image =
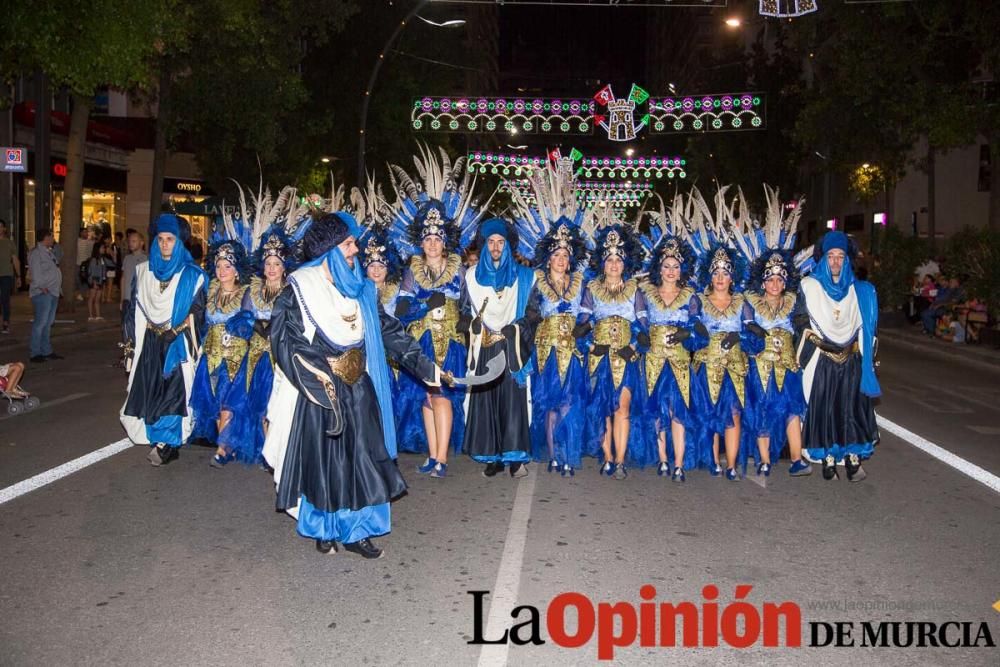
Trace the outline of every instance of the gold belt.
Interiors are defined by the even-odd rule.
[[[820,352],[827,357],[839,365],[846,363],[860,349],[857,341],[855,340],[852,345],[840,352],[835,353],[826,351],[821,349]],[[821,340],[818,336],[814,336],[817,340]]]
[[[740,344],[736,344],[728,350],[724,350],[721,345],[722,341],[726,336],[728,332],[718,332],[711,335],[708,346],[695,352],[693,359],[693,364],[695,371],[700,370],[701,366],[705,365],[710,397],[713,403],[718,400],[725,375],[728,374],[733,384],[741,404],[744,404],[745,394],[745,378],[748,372],[748,361],[746,355],[742,352]]]
[[[768,381],[773,371],[778,391],[782,390],[786,371],[794,372],[799,370],[793,345],[792,333],[778,326],[767,331],[764,350],[753,358],[758,371],[758,377],[762,385],[762,389],[766,391]]]
[[[227,332],[225,323],[220,323],[211,326],[206,333],[202,346],[203,354],[208,358],[208,371],[213,372],[222,362],[226,362],[229,377],[233,378],[238,370],[248,349],[248,342],[244,339]]]
[[[459,318],[459,310],[458,301],[454,299],[447,299],[444,306],[429,313],[409,326],[409,333],[418,341],[426,331],[430,331],[436,362],[440,365],[444,363],[450,341],[463,342],[457,332],[457,325]]]
[[[576,319],[573,315],[567,313],[553,314],[546,318],[539,324],[535,337],[535,344],[540,365],[539,372],[543,371],[552,349],[556,349],[556,359],[560,378],[564,377],[572,356],[580,356],[576,348],[576,341],[572,334]]]
[[[668,364],[676,379],[686,405],[689,401],[690,361],[690,355],[681,343],[666,344],[667,337],[678,330],[678,326],[668,325],[650,325],[650,348],[645,355],[647,383],[647,389],[651,394],[655,387],[660,375]]]
[[[162,325],[155,325],[152,323],[147,321],[147,329],[151,331],[157,336],[161,336],[172,330],[175,334],[179,334],[188,328],[189,321],[185,320],[176,328],[173,327],[166,323]]]
[[[349,385],[352,385],[357,382],[365,371],[365,355],[361,347],[357,347],[349,350],[338,356],[327,357],[327,362],[332,373]]]
[[[613,382],[616,389],[621,384],[627,364],[616,352],[631,343],[631,323],[622,316],[610,316],[596,322],[593,333],[595,345],[607,345],[609,349],[609,359]],[[593,375],[603,357],[591,352],[589,359],[589,374]]]
[[[481,347],[489,347],[505,340],[503,334],[494,332],[484,326],[483,326]]]

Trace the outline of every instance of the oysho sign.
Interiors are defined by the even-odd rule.
[[[176,190],[180,192],[199,193],[201,192],[203,186],[199,183],[189,182],[185,182],[177,182],[175,186]]]

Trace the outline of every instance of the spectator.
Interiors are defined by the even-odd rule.
[[[20,277],[21,269],[14,243],[9,237],[6,222],[0,219],[0,316],[2,316],[2,334],[9,334],[9,326],[11,314],[10,301],[13,290],[20,287]]]
[[[942,279],[943,286],[937,290],[933,301],[927,309],[921,315],[925,333],[932,336],[934,335],[936,321],[948,307],[964,301],[964,298],[958,277],[950,279]]]
[[[931,304],[937,291],[937,287],[931,274],[925,274],[921,277],[914,276],[914,283],[911,294],[909,320],[910,322],[915,324],[920,322],[922,314]]]
[[[78,292],[76,296],[77,301],[84,301],[83,293],[88,287],[85,277],[87,269],[83,266],[88,263],[93,251],[94,241],[93,231],[89,227],[85,226],[81,228],[77,243],[77,252],[76,259],[79,270],[79,277],[77,281]]]
[[[35,363],[64,358],[52,351],[50,339],[50,330],[55,317],[56,310],[61,292],[62,275],[52,251],[54,237],[51,230],[46,229],[39,233],[40,240],[28,256],[28,263],[31,276],[31,282],[29,294],[34,307],[34,319],[32,327],[30,346],[31,361]]]
[[[87,279],[89,288],[88,297],[88,321],[96,321],[105,319],[100,314],[100,308],[101,298],[106,277],[106,267],[104,261],[106,254],[103,243],[96,243],[93,247],[91,256],[87,266]]]
[[[122,274],[120,308],[123,323],[128,313],[132,296],[133,283],[137,265],[148,260],[143,248],[143,237],[136,230],[130,229],[127,233],[126,241],[128,251],[122,261]]]
[[[5,364],[0,364],[0,394],[4,394],[14,399],[22,399],[28,397],[28,393],[19,387],[19,383],[23,375],[24,369],[24,364],[19,362],[12,362]]]
[[[105,271],[105,279],[103,285],[102,303],[112,303],[112,291],[116,282],[118,263],[114,243],[111,237],[105,237],[102,243],[102,254],[101,259],[104,265]]]
[[[954,321],[954,313],[950,309],[944,311],[936,321],[935,336],[948,342],[952,342],[955,335],[955,329],[952,327],[958,323]]]

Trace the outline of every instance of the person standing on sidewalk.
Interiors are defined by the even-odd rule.
[[[34,318],[32,328],[30,346],[30,362],[39,363],[51,359],[62,359],[62,356],[53,353],[50,340],[50,330],[55,317],[62,285],[62,275],[52,251],[54,237],[51,230],[45,229],[39,235],[42,239],[28,255],[28,263],[31,276],[31,284],[29,294],[34,307]]]
[[[0,220],[0,315],[2,315],[2,334],[8,334],[11,312],[10,301],[13,290],[20,286],[20,265],[17,255],[16,247],[10,238],[5,221]]]
[[[148,259],[143,247],[143,238],[135,229],[129,229],[127,233],[127,253],[122,260],[121,267],[121,286],[120,309],[123,327],[131,303],[133,287],[133,282],[136,272],[136,267]]]

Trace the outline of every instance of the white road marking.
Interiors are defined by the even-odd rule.
[[[766,489],[766,480],[767,478],[762,475],[757,475],[755,469],[748,469],[747,473],[744,477],[744,479],[748,479],[762,488]]]
[[[65,403],[85,397],[90,396],[90,393],[74,393],[60,398],[42,402],[41,405],[33,410],[25,412],[20,415],[9,415],[0,416],[0,421],[12,418],[16,416],[20,416],[33,413],[43,409]],[[4,406],[0,403],[0,410],[2,410]]]
[[[935,444],[882,416],[877,414],[877,420],[879,427],[889,432],[928,454],[997,492],[1000,492],[1000,478],[977,465]]]
[[[528,524],[538,467],[533,465],[529,475],[521,479],[518,484],[502,557],[496,580],[491,592],[490,608],[485,637],[495,638],[503,634],[510,623],[510,612],[516,605]],[[478,663],[479,667],[506,666],[509,643],[483,645]]]
[[[32,477],[0,490],[0,506],[20,496],[49,484],[133,446],[132,442],[126,438],[116,442]]]

